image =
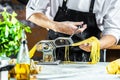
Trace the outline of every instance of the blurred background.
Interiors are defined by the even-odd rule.
[[[30,26],[32,33],[27,33],[27,38],[29,51],[38,41],[45,39],[46,39],[47,35],[47,30],[36,25],[28,21],[26,21],[26,16],[24,15],[26,15],[25,11],[26,13],[25,9],[26,5],[28,1],[29,0],[0,0],[0,12],[4,10],[3,9],[6,7],[8,12],[10,12],[10,13],[14,11],[18,14],[17,19],[24,23],[25,24],[29,26]],[[40,57],[41,59],[42,54],[41,53],[36,51],[35,54],[35,56],[33,58],[37,60],[39,60]],[[1,19],[1,14],[0,17]]]

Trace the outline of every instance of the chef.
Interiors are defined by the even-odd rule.
[[[36,24],[41,27],[48,29],[48,38],[50,39],[54,39],[62,36],[67,37],[73,34],[75,31],[79,26],[81,27],[77,32],[72,38],[74,42],[82,41],[83,40],[92,36],[94,36],[98,38],[100,43],[101,54],[101,58],[100,61],[104,61],[103,58],[103,49],[105,49],[117,44],[119,40],[120,36],[120,28],[119,24],[120,20],[120,0],[29,0],[29,1],[26,7],[26,19]],[[78,47],[70,47],[70,54],[69,56],[70,60],[75,61],[89,61],[90,52],[91,46],[92,45],[87,43],[82,45],[81,45]],[[57,59],[64,60],[64,48],[58,48],[56,51]]]

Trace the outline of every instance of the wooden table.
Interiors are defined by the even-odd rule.
[[[120,43],[119,45],[115,45],[107,49],[120,49]]]

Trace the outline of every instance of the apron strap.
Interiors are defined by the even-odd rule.
[[[89,11],[89,12],[93,13],[93,11],[95,0],[91,0]],[[68,0],[63,0],[62,8],[66,10],[67,8],[67,6],[66,5]]]
[[[89,12],[93,13],[94,4],[95,0],[91,0],[90,9],[89,7]]]
[[[66,5],[68,0],[63,0],[62,9],[65,9],[66,11],[67,7]]]

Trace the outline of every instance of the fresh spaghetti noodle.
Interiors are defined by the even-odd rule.
[[[73,43],[72,46],[78,46],[82,44],[87,43],[91,44],[91,52],[90,56],[91,62],[88,63],[93,64],[94,64],[98,62],[99,62],[100,58],[100,44],[97,38],[95,37],[91,37],[87,39],[76,43]]]
[[[34,55],[36,50],[36,45],[32,46],[34,47],[29,51],[29,56],[31,59]]]
[[[94,64],[98,62],[99,62],[100,56],[100,44],[97,38],[95,37],[91,37],[87,39],[76,43],[74,43],[70,46],[78,46],[82,44],[88,43],[91,44],[91,52],[90,56],[91,62],[88,63],[93,64]],[[69,46],[65,46],[65,57],[64,55],[65,60],[64,63],[71,63],[70,59],[69,58]],[[36,50],[36,44],[30,51],[30,58],[32,58]]]
[[[69,63],[70,62],[69,55],[69,46],[65,46],[65,52],[64,59],[64,63]]]

